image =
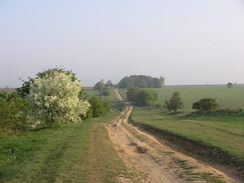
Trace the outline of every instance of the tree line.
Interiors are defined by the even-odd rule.
[[[154,78],[150,76],[140,75],[134,75],[130,76],[127,76],[121,79],[117,85],[118,88],[161,88],[165,85],[164,84],[165,79],[162,77],[158,78]]]
[[[156,92],[152,90],[148,89],[134,88],[129,88],[127,91],[127,98],[133,105],[142,106],[158,106],[157,101],[158,97]],[[207,112],[210,111],[217,109],[219,105],[216,100],[217,99],[209,98],[204,98],[197,101],[195,101],[192,105],[192,109],[194,109],[201,113]],[[169,111],[173,111],[175,112],[183,108],[183,102],[181,98],[181,96],[179,92],[173,92],[173,93],[170,99],[164,101],[164,103],[163,107]],[[159,107],[161,107],[160,104]]]

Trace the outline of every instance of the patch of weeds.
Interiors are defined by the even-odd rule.
[[[191,170],[197,167],[192,167],[188,165],[187,160],[174,159],[174,162],[182,168],[182,169],[187,170]]]
[[[223,181],[223,176],[219,175],[220,176],[216,176],[211,173],[204,172],[202,173],[197,173],[192,171],[197,167],[195,167],[189,166],[187,160],[183,160],[177,159],[175,157],[174,161],[178,166],[184,170],[183,172],[179,173],[179,177],[181,178],[185,178],[186,181],[201,181],[203,180],[209,183],[225,183],[224,179]]]
[[[201,179],[206,181],[210,183],[225,183],[224,179],[223,181],[223,176],[215,176],[211,173],[200,173],[200,177]]]
[[[148,139],[144,136],[139,134],[135,129],[131,128],[130,128],[126,125],[123,124],[124,127],[138,139],[141,141],[145,141]]]
[[[147,152],[149,150],[145,147],[140,146],[136,146],[136,148],[137,152],[143,154]]]

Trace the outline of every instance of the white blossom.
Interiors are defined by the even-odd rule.
[[[51,74],[47,75],[43,78],[38,78],[34,80],[30,87],[30,93],[27,97],[27,100],[31,106],[34,117],[38,120],[42,120],[48,123],[53,124],[58,124],[72,122],[76,122],[80,120],[80,115],[85,115],[89,109],[90,105],[87,101],[80,100],[78,96],[82,89],[77,80],[72,81],[72,76],[65,73],[55,71]]]

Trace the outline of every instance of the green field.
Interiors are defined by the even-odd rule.
[[[198,118],[199,117],[194,117],[185,116],[185,113],[180,113],[173,115],[167,112],[162,112],[162,110],[150,108],[142,108],[136,107],[132,114],[132,118],[135,123],[140,123],[145,124],[152,127],[175,134],[194,141],[200,142],[209,146],[217,147],[234,156],[244,159],[244,117],[236,119],[235,117],[228,117],[228,121],[223,121],[223,119],[218,120],[217,117],[206,117],[202,116]]]
[[[219,103],[221,108],[240,108],[244,109],[244,87],[228,88],[224,86],[171,86],[166,86],[166,87],[158,89],[151,89],[157,92],[158,96],[158,103],[163,104],[164,104],[164,101],[170,98],[173,92],[178,91],[181,95],[184,105],[184,106],[183,110],[187,111],[191,111],[192,103],[202,98],[210,97],[211,98],[216,98],[218,103]],[[126,89],[121,89],[121,94],[126,97]]]
[[[227,155],[224,159],[221,154],[219,161],[226,164],[232,163],[243,169],[244,161],[244,112],[240,111],[220,110],[203,114],[191,113],[192,111],[191,106],[194,101],[207,97],[216,98],[222,110],[227,108],[234,109],[240,108],[244,109],[244,87],[240,87],[228,89],[228,88],[219,86],[185,87],[178,87],[166,87],[159,89],[151,89],[157,92],[158,96],[158,103],[163,104],[165,99],[169,99],[174,91],[180,92],[185,107],[179,111],[181,112],[173,113],[169,113],[162,108],[144,107],[135,107],[131,117],[134,122],[147,130],[154,129],[162,135],[166,139],[188,150],[192,148],[191,146],[185,147],[184,140],[201,145],[197,147],[205,146],[206,151],[205,156],[210,159],[211,154],[222,152]],[[126,89],[119,90],[123,96],[126,96]],[[196,150],[196,154],[202,154],[201,150]]]
[[[111,122],[120,112],[114,109],[108,116],[86,120],[79,124],[69,124],[54,128],[38,129],[40,130],[26,132],[18,135],[9,135],[0,138],[0,182],[16,182],[37,183],[44,182],[79,182],[83,183],[93,182],[97,183],[104,182],[109,183],[116,182],[116,178],[121,176],[130,178],[131,176],[127,169],[113,148],[105,129],[105,125]],[[112,94],[109,98],[115,100],[116,100]]]

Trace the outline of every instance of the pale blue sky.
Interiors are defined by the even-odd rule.
[[[39,71],[58,65],[62,65],[69,69],[73,70],[82,81],[84,85],[92,85],[100,79],[111,80],[115,83],[125,75],[140,74],[155,76],[164,76],[167,84],[209,84],[233,82],[244,83],[244,0],[123,0],[119,1],[113,0],[106,0],[102,1],[94,0],[85,1],[79,0],[43,0],[39,1],[27,0],[0,0],[0,87],[8,86],[15,87],[21,84],[17,77],[25,79],[29,76],[33,77]]]

